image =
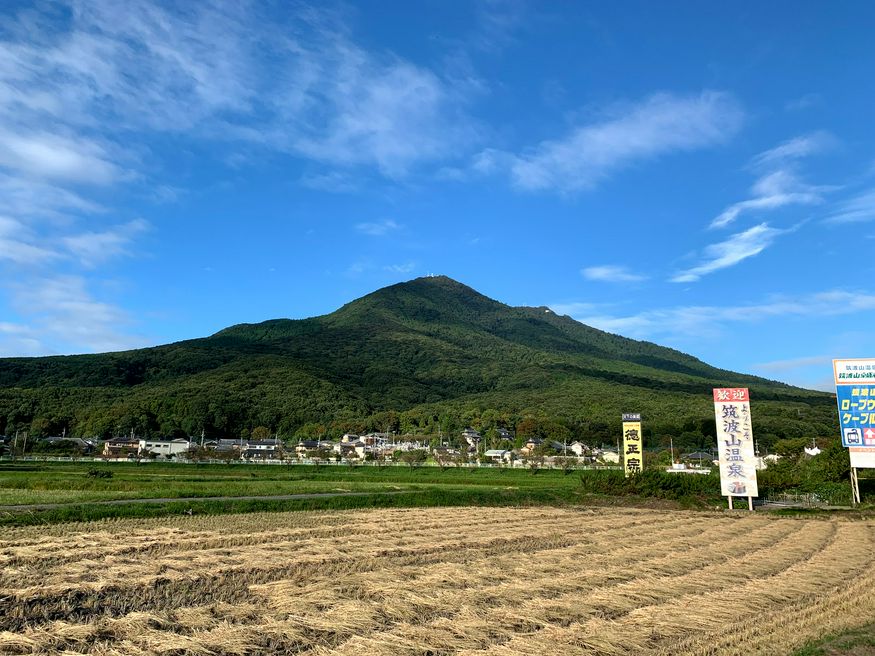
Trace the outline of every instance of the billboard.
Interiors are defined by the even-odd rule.
[[[643,440],[641,428],[641,415],[638,413],[628,413],[622,415],[623,425],[623,449],[624,469],[626,477],[640,472],[643,468]]]
[[[754,497],[758,495],[755,454],[751,420],[749,390],[745,388],[714,388],[713,392],[719,457],[719,465],[722,495],[727,496]]]
[[[863,463],[875,461],[875,455],[869,457],[864,455],[865,449],[870,448],[875,452],[875,359],[838,359],[833,362],[842,444],[851,450],[852,467],[872,467],[872,464],[854,464],[854,462]]]

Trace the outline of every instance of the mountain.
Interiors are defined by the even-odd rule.
[[[319,431],[317,423],[338,430],[360,430],[392,423],[396,429],[429,432],[440,422],[445,429],[488,421],[513,426],[529,415],[561,424],[576,434],[612,434],[621,412],[641,411],[653,433],[706,432],[712,409],[709,390],[717,386],[748,386],[755,405],[755,429],[779,436],[833,433],[834,404],[829,395],[716,368],[679,351],[603,332],[541,307],[509,307],[447,277],[425,277],[381,289],[323,316],[300,320],[281,319],[233,326],[208,337],[151,348],[106,354],[0,359],[0,434],[16,430],[105,436],[134,429],[138,434],[205,433],[231,436],[260,425],[287,435]]]

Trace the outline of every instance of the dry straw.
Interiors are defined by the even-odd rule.
[[[875,619],[875,571],[870,565],[875,527],[871,522],[799,521],[759,516],[617,510],[451,508],[243,515],[216,517],[113,521],[10,531],[0,542],[0,653],[220,655],[302,653],[314,656],[576,654],[786,654],[820,634]]]

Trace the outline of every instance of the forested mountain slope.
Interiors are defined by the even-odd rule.
[[[611,432],[622,411],[644,411],[650,426],[666,432],[704,430],[710,416],[710,389],[715,386],[750,386],[761,428],[782,436],[832,431],[832,397],[755,377],[717,369],[679,351],[599,331],[544,308],[509,307],[446,277],[427,277],[383,288],[322,317],[235,325],[209,337],[133,351],[92,355],[0,359],[0,434],[16,430],[105,436],[133,429],[140,434],[202,433],[231,436],[261,425],[287,436],[321,430],[358,430],[390,424],[398,431],[430,432],[440,422],[447,431],[467,423],[483,424],[483,417],[511,428],[528,415],[559,423],[576,434]]]

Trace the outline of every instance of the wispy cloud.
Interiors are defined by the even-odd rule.
[[[477,27],[471,41],[475,47],[488,52],[498,52],[514,42],[514,33],[525,24],[525,19],[528,12],[526,4],[523,0],[481,0],[477,5]]]
[[[649,310],[630,315],[619,315],[602,312],[588,304],[582,304],[578,309],[572,304],[556,304],[550,306],[558,313],[569,314],[579,321],[606,331],[633,337],[651,339],[663,336],[700,336],[704,334],[717,334],[716,327],[731,323],[752,323],[778,317],[816,317],[846,315],[875,310],[875,295],[861,291],[832,290],[797,296],[777,295],[758,303],[744,303],[724,305],[693,305]]]
[[[25,13],[0,44],[0,114],[13,124],[23,117],[38,116],[78,128],[78,133],[19,129],[1,138],[0,162],[60,177],[82,176],[104,182],[118,176],[117,166],[103,151],[105,145],[86,135],[155,131],[196,135],[216,141],[242,142],[338,166],[371,166],[389,177],[399,177],[421,164],[452,156],[476,138],[476,126],[465,110],[469,91],[465,83],[392,54],[370,51],[356,43],[339,13],[302,6],[282,12],[282,21],[266,17],[260,8],[230,3],[205,3],[179,8],[138,0],[121,5],[107,0],[72,4],[69,12]]]
[[[780,236],[789,231],[769,227],[765,222],[742,232],[732,235],[723,241],[707,246],[703,254],[703,260],[700,264],[680,272],[671,278],[672,282],[680,283],[697,281],[703,276],[725,268],[733,266],[744,260],[759,254]]]
[[[727,93],[708,91],[695,96],[679,96],[668,94],[656,94],[637,104],[614,110],[608,118],[577,127],[562,139],[542,142],[530,152],[504,157],[504,164],[508,166],[513,183],[519,188],[530,191],[553,190],[568,193],[589,189],[610,175],[626,167],[675,152],[694,150],[723,143],[740,128],[744,115],[738,103]],[[494,166],[499,160],[493,152],[487,161]]]
[[[830,223],[851,223],[872,221],[875,217],[875,188],[867,190],[836,205],[832,212],[825,220]]]
[[[60,254],[55,250],[36,244],[37,239],[32,230],[22,223],[10,217],[0,216],[0,261],[4,260],[20,266],[32,267],[42,265],[59,258]]]
[[[123,177],[123,173],[117,165],[113,163],[105,149],[93,141],[81,138],[74,138],[43,132],[24,134],[0,129],[0,166],[29,176],[73,182],[103,185],[109,184]]]
[[[62,239],[64,246],[88,268],[92,268],[105,261],[129,253],[128,248],[135,237],[149,229],[149,224],[140,218],[104,231],[93,231],[67,236]]]
[[[784,142],[773,148],[758,154],[751,160],[751,165],[756,168],[770,167],[776,164],[782,164],[820,153],[836,145],[836,139],[829,133],[822,131],[796,137]]]
[[[4,217],[0,239],[0,265],[17,266],[13,275],[23,283],[14,296],[19,307],[41,307],[47,317],[52,306],[42,303],[50,276],[73,293],[72,281],[96,280],[105,261],[132,253],[147,224],[109,205],[126,194],[155,202],[172,202],[185,191],[177,179],[168,184],[160,150],[150,147],[156,136],[209,145],[219,163],[236,159],[241,168],[263,160],[264,152],[306,160],[308,170],[320,171],[303,177],[300,184],[321,190],[344,191],[356,188],[356,180],[381,176],[399,180],[420,168],[466,156],[477,148],[479,128],[466,109],[474,86],[445,70],[415,63],[391,52],[368,48],[357,41],[341,10],[298,4],[274,13],[261,4],[212,2],[190,5],[134,0],[121,5],[110,0],[63,1],[8,11],[0,35],[0,216]],[[100,299],[99,287],[82,284],[77,296],[106,317],[115,306]],[[71,329],[67,348],[91,350],[98,344],[122,344],[122,339],[87,339]],[[392,221],[362,225],[361,232],[378,236],[399,228]],[[71,313],[58,305],[55,323],[68,322]],[[119,330],[130,330],[130,324],[118,321]],[[0,279],[12,277],[0,269]]]
[[[416,266],[416,262],[412,261],[408,262],[384,266],[384,270],[394,273],[401,274],[407,274],[415,270]]]
[[[339,171],[330,171],[326,173],[313,173],[304,175],[297,181],[304,187],[319,191],[324,191],[334,193],[348,193],[356,191],[360,188],[359,184],[356,178],[347,173]]]
[[[792,139],[759,154],[752,159],[750,167],[761,172],[751,190],[751,198],[732,204],[711,221],[710,228],[722,228],[734,222],[740,215],[751,212],[775,210],[786,206],[799,205],[814,205],[823,202],[824,194],[835,189],[831,187],[809,185],[800,180],[794,170],[796,162],[800,159],[825,150],[833,146],[836,140],[826,132],[817,132]]]
[[[582,269],[581,274],[588,280],[609,282],[616,283],[622,283],[639,282],[645,280],[646,276],[629,271],[627,267],[615,265],[602,265],[589,267]]]
[[[401,226],[391,219],[385,219],[377,222],[368,222],[360,223],[355,226],[358,232],[371,236],[384,236],[391,232],[398,230]]]
[[[20,315],[27,320],[27,324],[6,323],[6,338],[0,340],[5,355],[26,354],[68,353],[82,350],[96,352],[124,350],[148,345],[146,338],[126,332],[132,324],[130,316],[116,305],[98,300],[90,292],[85,278],[73,275],[36,277],[30,279],[26,285],[16,284],[11,285],[14,304]],[[24,351],[12,350],[16,344]]]

